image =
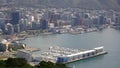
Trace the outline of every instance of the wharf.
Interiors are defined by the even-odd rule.
[[[35,48],[33,47],[27,46],[26,45],[25,50],[33,52],[38,51],[40,51],[40,48]]]

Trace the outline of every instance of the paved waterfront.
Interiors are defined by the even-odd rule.
[[[41,36],[32,37],[28,38],[22,42],[28,43],[26,44],[29,45],[33,47],[37,47],[43,50],[44,50],[51,46],[56,46],[54,45],[60,46],[72,48],[78,48],[76,49],[80,48],[91,49],[95,47],[102,46],[106,47],[105,48],[109,53],[106,55],[101,56],[93,58],[88,59],[75,62],[68,64],[68,66],[78,68],[118,68],[120,67],[119,62],[120,64],[120,56],[119,58],[120,54],[120,31],[109,28],[107,29],[106,29],[102,31],[89,33],[76,35],[66,34],[55,35]]]

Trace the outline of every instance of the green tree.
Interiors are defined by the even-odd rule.
[[[49,61],[47,62],[43,61],[39,63],[35,68],[66,68],[66,65],[64,64],[56,64]]]
[[[5,62],[2,60],[0,60],[0,68],[5,68]]]
[[[5,64],[6,68],[34,68],[32,66],[28,64],[26,60],[22,58],[7,58],[9,59],[5,61]]]

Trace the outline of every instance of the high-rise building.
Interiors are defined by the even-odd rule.
[[[79,20],[76,16],[74,19],[73,17],[72,26],[75,27],[79,25]]]
[[[7,24],[5,28],[5,34],[8,34],[9,35],[14,33],[14,29],[12,24],[8,23]]]
[[[103,25],[106,24],[106,18],[103,16],[99,16],[99,25]]]
[[[9,22],[13,25],[15,25],[19,23],[19,21],[20,17],[19,12],[12,12],[11,15],[11,22]]]
[[[22,18],[19,23],[20,28],[20,32],[23,31],[25,31],[27,26],[25,19]]]
[[[84,25],[89,28],[91,28],[93,25],[92,19],[88,18],[84,19]]]
[[[0,52],[2,52],[6,51],[6,46],[4,44],[0,43]]]
[[[0,12],[0,29],[4,30],[5,26],[5,22],[4,18],[5,16],[3,12]]]
[[[48,16],[50,21],[48,22],[53,23],[54,23],[54,26],[58,26],[57,21],[58,20],[60,19],[60,15],[58,14],[53,13],[49,13],[49,15]]]
[[[1,19],[0,20],[0,30],[1,28],[4,32],[5,28],[5,21]]]
[[[14,27],[14,31],[15,33],[19,33],[21,30],[20,29],[20,25],[18,24],[13,26]]]
[[[99,26],[99,19],[97,18],[93,18],[92,21],[94,26],[97,27]]]
[[[47,29],[48,29],[48,21],[47,21],[43,19],[41,19],[40,24],[40,26],[42,30]]]
[[[32,28],[30,29],[36,30],[37,29],[36,25],[37,26],[36,22],[32,22]]]
[[[120,16],[117,16],[115,20],[115,24],[120,25]]]

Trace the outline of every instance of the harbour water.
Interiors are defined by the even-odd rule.
[[[95,32],[80,34],[76,35],[66,34],[48,35],[31,37],[26,39],[27,40],[21,41],[23,42],[30,46],[39,48],[43,50],[49,49],[47,48],[51,46],[57,46],[55,45],[59,46],[71,48],[75,48],[77,49],[79,48],[90,49],[101,46],[104,46],[105,50],[108,51],[108,54],[96,57],[83,60],[78,61],[71,63],[67,64],[68,67],[81,68],[120,68],[120,32],[119,30],[111,29],[113,28],[109,28],[105,29],[103,31]]]

